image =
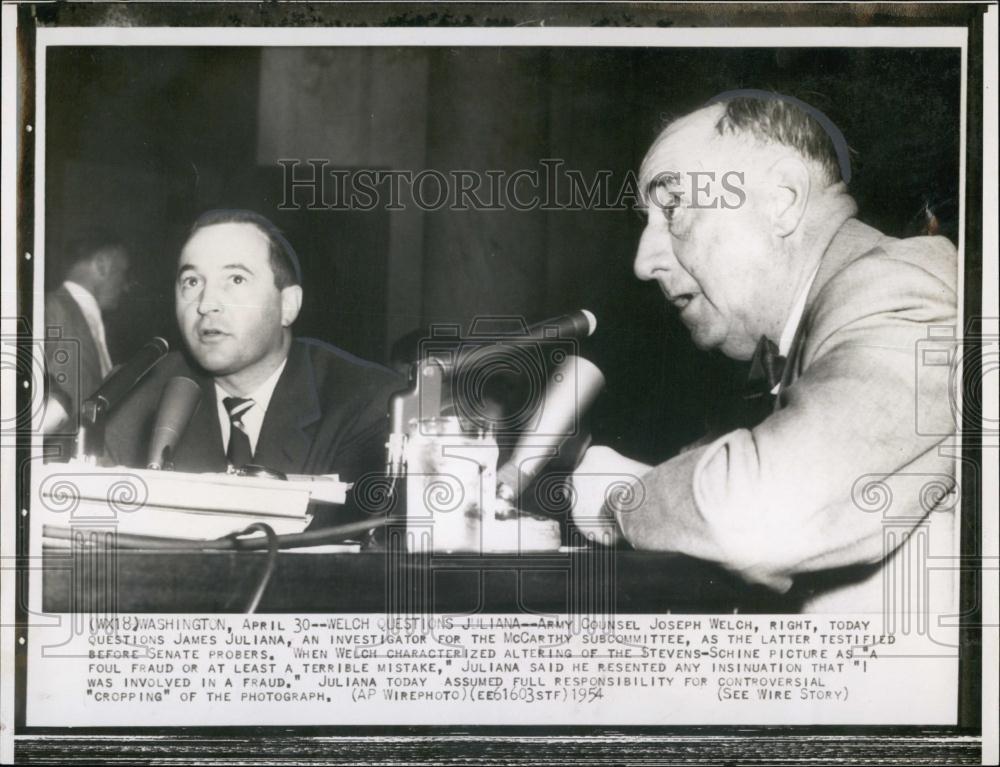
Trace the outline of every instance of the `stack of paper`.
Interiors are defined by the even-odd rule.
[[[35,503],[32,510],[33,523],[39,519],[46,528],[93,530],[97,528],[127,534],[190,540],[210,540],[240,532],[256,522],[266,523],[279,535],[302,532],[311,520],[307,505],[311,498],[324,502],[343,503],[348,486],[333,477],[295,477],[289,480],[237,476],[225,474],[204,474],[130,469],[123,467],[105,468],[72,464],[48,464],[35,471]]]

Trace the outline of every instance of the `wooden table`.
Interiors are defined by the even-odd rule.
[[[377,549],[353,553],[311,553],[307,551],[281,551],[257,612],[294,613],[358,612],[531,613],[665,613],[792,612],[797,606],[763,589],[751,589],[720,570],[692,559],[656,553],[606,549],[578,549],[540,554],[504,555],[429,555]],[[105,612],[198,613],[243,612],[267,566],[266,552],[103,550],[47,550],[43,578],[43,608],[45,612]]]

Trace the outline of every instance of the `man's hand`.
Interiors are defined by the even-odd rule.
[[[628,458],[607,447],[595,446],[589,448],[573,476],[574,498],[572,509],[572,519],[577,528],[591,540],[606,545],[612,545],[624,539],[614,518],[614,508],[620,504],[631,507],[635,500],[636,484],[641,492],[640,478],[652,467]]]

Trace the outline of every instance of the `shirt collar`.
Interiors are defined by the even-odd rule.
[[[101,319],[102,315],[100,307],[96,299],[91,292],[81,285],[69,280],[65,280],[62,284],[79,306],[84,315]]]
[[[810,244],[809,249],[800,255],[804,258],[815,257],[817,264],[798,297],[790,312],[779,341],[779,354],[787,357],[803,315],[808,298],[821,266],[825,260],[825,255],[844,223],[857,213],[857,204],[848,193],[846,184],[839,182],[824,193],[830,199],[824,205],[822,219],[813,226],[813,230],[809,238]]]
[[[804,312],[808,296],[819,269],[818,263],[809,278],[802,288],[790,313],[779,340],[778,352],[782,357],[787,357]]]
[[[287,355],[286,357],[267,379],[266,379],[253,391],[247,394],[246,397],[252,399],[256,405],[260,407],[262,412],[266,412],[271,398],[282,373],[287,363]],[[231,396],[216,382],[215,384],[217,400],[221,403],[224,398]]]

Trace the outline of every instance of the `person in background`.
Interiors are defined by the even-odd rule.
[[[108,349],[106,327],[107,314],[116,309],[128,286],[130,255],[122,241],[111,233],[96,230],[82,235],[71,242],[68,249],[68,266],[64,282],[45,296],[45,353],[48,389],[43,433],[69,436],[76,431],[81,403],[97,389],[114,365]],[[49,443],[65,454],[68,447],[67,439],[53,438]]]

